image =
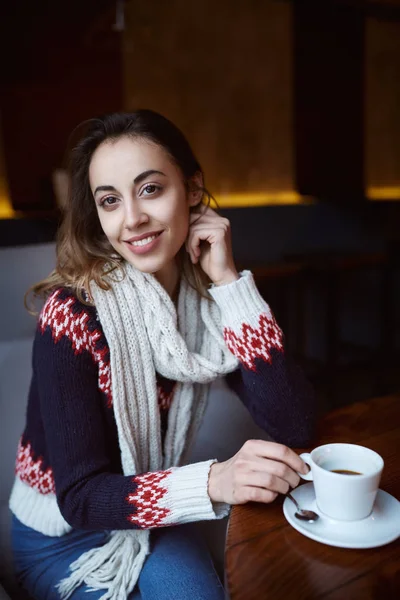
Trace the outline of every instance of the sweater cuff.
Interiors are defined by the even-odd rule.
[[[258,326],[260,314],[265,314],[268,318],[272,318],[272,314],[269,306],[262,297],[257,288],[252,273],[247,270],[241,272],[238,280],[222,286],[212,286],[209,290],[209,292],[221,310],[222,325],[230,327],[236,330],[240,329],[243,322],[254,326]]]
[[[208,482],[211,465],[218,461],[214,459],[206,461],[194,463],[181,467],[171,469],[171,472],[166,481],[167,493],[163,499],[163,505],[171,510],[166,518],[166,524],[181,524],[195,521],[221,519],[228,515],[230,510],[230,505],[223,503],[213,503],[210,498],[208,492]]]
[[[175,467],[162,471],[145,473],[134,478],[135,490],[127,496],[127,501],[134,506],[134,512],[129,515],[128,519],[134,526],[144,529],[174,525],[203,520],[210,520],[223,518],[229,513],[230,505],[219,503],[212,504],[208,492],[208,481],[211,465],[217,460],[208,461],[195,463],[181,467]]]

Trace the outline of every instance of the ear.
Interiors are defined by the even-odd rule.
[[[197,172],[189,181],[189,206],[192,207],[197,206],[202,200],[204,193],[203,191],[204,187],[204,183],[203,176],[201,172]]]

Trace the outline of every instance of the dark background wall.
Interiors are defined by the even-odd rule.
[[[75,126],[83,120],[101,113],[119,109],[122,104],[122,72],[119,34],[112,29],[114,3],[109,0],[94,0],[59,2],[23,1],[2,3],[0,46],[1,74],[0,110],[2,117],[4,163],[8,187],[13,208],[31,213],[55,208],[51,177],[54,169],[62,165],[68,137]]]
[[[183,128],[199,156],[209,185],[232,224],[235,257],[240,265],[258,269],[260,285],[284,324],[295,354],[323,362],[322,376],[338,372],[338,364],[346,358],[342,342],[348,340],[375,350],[368,358],[370,365],[385,362],[398,346],[399,274],[398,270],[400,206],[400,1],[336,0],[317,1],[203,0],[191,4],[182,0],[118,3],[125,8],[121,20],[113,0],[60,3],[22,0],[1,9],[0,28],[2,157],[0,156],[0,199],[8,199],[20,218],[0,221],[0,245],[7,247],[53,241],[58,221],[51,175],[63,162],[67,138],[78,122],[99,113],[145,106],[159,110]]]
[[[68,135],[81,120],[103,112],[147,106],[159,110],[177,122],[187,134],[203,163],[209,185],[225,206],[232,206],[233,195],[240,194],[240,205],[254,205],[254,194],[265,194],[265,202],[280,203],[283,192],[291,192],[293,201],[300,202],[299,193],[347,207],[369,197],[400,197],[400,58],[400,1],[347,0],[253,1],[203,0],[191,5],[181,0],[144,2],[125,1],[123,27],[117,27],[116,3],[112,0],[60,3],[24,0],[3,6],[0,22],[1,106],[4,173],[13,208],[38,212],[55,206],[50,176],[62,164]]]

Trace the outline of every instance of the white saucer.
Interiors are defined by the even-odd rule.
[[[287,497],[283,504],[283,511],[287,520],[297,531],[314,540],[332,546],[347,548],[372,548],[385,545],[397,539],[400,535],[400,502],[388,493],[379,488],[373,510],[370,516],[359,521],[341,521],[335,520],[321,514],[316,504],[313,482],[299,486],[291,492],[302,508],[313,510],[321,516],[316,522],[299,521],[294,515],[296,511],[294,503]]]

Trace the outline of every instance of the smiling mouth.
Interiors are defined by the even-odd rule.
[[[162,232],[159,232],[159,233],[151,235],[145,238],[135,241],[128,241],[127,243],[134,247],[140,247],[145,246],[149,244],[161,235]]]

